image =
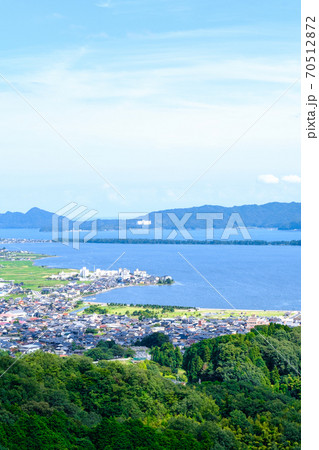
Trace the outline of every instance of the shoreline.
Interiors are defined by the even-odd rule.
[[[83,298],[87,298],[100,295],[101,294],[106,293],[113,290],[117,289],[135,287],[140,287],[159,286],[164,286],[166,285],[156,284],[149,284],[145,285],[141,284],[131,284],[133,285],[123,286],[118,286],[106,289],[94,294],[90,294],[82,297]],[[166,286],[169,286],[175,283],[175,281],[169,285]],[[106,304],[103,302],[99,303],[102,304]],[[94,304],[99,302],[92,302]],[[172,306],[174,305],[170,305],[168,306]],[[125,303],[122,304],[125,305]]]
[[[247,312],[256,313],[260,312],[264,313],[271,312],[296,314],[301,313],[301,310],[277,309],[270,309],[238,308],[237,309],[231,308],[211,308],[191,306],[180,307],[179,305],[159,305],[155,303],[149,303],[149,305],[154,305],[163,307],[168,306],[175,308],[178,307],[182,311],[192,310],[196,312],[222,312],[220,311],[237,313],[240,312]],[[108,302],[102,302],[98,300],[94,301],[85,301],[84,299],[97,296],[104,293],[117,289],[133,287],[138,287],[159,286],[157,285],[145,285],[147,286],[139,285],[134,285],[130,286],[119,286],[107,289],[98,293],[85,296],[81,297],[84,305],[82,307],[94,305],[108,306]],[[120,303],[114,302],[117,307],[123,307],[132,304],[130,303]],[[134,307],[141,308],[134,303]],[[143,307],[145,305],[138,304]],[[176,312],[179,310],[177,308]]]
[[[125,239],[107,238],[92,238],[84,244],[115,244],[138,245],[146,245],[144,244],[153,245],[205,245],[242,246],[280,246],[301,247],[301,239],[293,240],[272,241],[252,239],[224,240],[219,239],[211,240],[187,239],[183,240],[167,239],[154,239],[150,238],[144,239],[143,238],[137,239],[129,238]],[[83,238],[76,241],[80,244],[84,243]]]
[[[300,310],[276,309],[246,309],[216,308],[194,307],[179,307],[179,305],[161,305],[155,304],[153,305],[164,307],[169,306],[174,308],[175,307],[182,308],[175,311],[178,312],[178,310],[183,311],[207,312],[232,312],[236,313],[241,312],[245,313],[246,312],[256,313],[260,312],[265,313],[269,312],[288,313],[292,314],[293,313],[298,314],[302,312]],[[83,301],[83,304],[81,308],[86,307],[93,305],[105,306],[105,307],[109,306],[107,302],[93,301]],[[111,307],[127,307],[128,303],[116,303]],[[137,308],[143,308],[145,305],[139,306],[135,303],[133,306]],[[118,289],[117,287],[110,289],[104,292],[108,292],[109,290]],[[81,297],[84,299],[92,296]],[[118,288],[123,288],[127,286],[123,286]],[[146,304],[144,308],[147,308]],[[152,305],[151,303],[148,305]]]
[[[199,312],[219,312],[232,313],[230,312],[239,313],[237,312],[264,313],[270,312],[279,313],[290,313],[290,315],[293,313],[297,314],[302,312],[299,310],[277,309],[256,309],[252,308],[248,309],[236,308],[238,309],[224,308],[212,308],[189,306],[179,310],[184,311],[191,310]],[[93,305],[107,306],[109,304],[106,302],[85,300],[108,292],[117,289],[133,287],[164,286],[162,285],[153,284],[151,285],[138,285],[118,286],[107,289],[97,293],[83,296],[80,296],[80,299],[83,300],[83,306],[80,308],[87,307]],[[56,258],[61,257],[58,255],[45,255],[45,254],[39,258],[35,258],[33,262],[51,257]],[[55,269],[71,271],[78,271],[78,269],[62,268],[54,268],[46,265],[44,266],[50,269]],[[128,303],[117,303],[116,306],[121,307],[127,306]],[[180,305],[158,305],[164,307],[169,306],[174,308]],[[148,304],[152,306],[152,303]],[[178,312],[178,309],[175,311]],[[153,305],[157,305],[154,303]],[[139,306],[133,305],[137,307]]]

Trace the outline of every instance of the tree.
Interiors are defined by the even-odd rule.
[[[159,332],[155,332],[148,336],[144,337],[141,341],[137,341],[134,345],[141,346],[145,346],[151,348],[156,346],[160,347],[163,343],[168,342],[169,342],[169,337],[163,333]]]
[[[75,355],[63,358],[52,354],[39,351],[17,358],[15,364],[7,352],[0,352],[0,367],[2,372],[12,366],[0,379],[0,447],[10,450],[25,449],[36,450],[40,448],[45,450],[64,448],[87,450],[137,449],[168,450],[248,449],[261,448],[295,450],[300,448],[300,377],[292,370],[289,374],[279,373],[287,367],[277,368],[277,358],[271,353],[266,355],[266,348],[257,332],[239,336],[224,336],[199,342],[186,349],[183,358],[183,366],[190,378],[188,384],[174,383],[162,374],[172,375],[172,370],[150,360],[135,364],[101,360],[95,365],[89,357]],[[298,331],[274,326],[269,336],[267,326],[260,331],[276,345],[284,344],[289,346],[290,356],[299,363],[300,351],[300,337]],[[181,356],[180,351],[167,341],[151,349],[153,358],[163,358],[164,362],[177,366]],[[100,341],[94,351],[93,355],[118,354],[123,350],[113,341]],[[202,357],[209,354],[206,349],[210,351],[210,361],[204,361]],[[125,352],[131,350],[123,346]]]
[[[190,367],[188,374],[190,381],[198,381],[200,374],[200,372],[203,366],[203,362],[199,355],[197,355],[191,360]]]
[[[179,348],[175,348],[170,342],[165,342],[167,343],[162,344],[160,348],[156,346],[151,349],[151,353],[153,361],[157,362],[162,366],[166,366],[172,369],[173,373],[178,371],[176,370],[182,366],[182,355]]]
[[[177,348],[176,346],[175,351],[175,355],[176,367],[178,368],[182,367],[183,357],[181,352],[178,346]]]

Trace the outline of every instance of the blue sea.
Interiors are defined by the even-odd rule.
[[[96,268],[106,269],[113,264],[112,268],[126,267],[131,270],[138,268],[154,275],[171,275],[176,282],[170,286],[148,286],[117,289],[95,296],[96,301],[105,302],[191,306],[213,308],[300,310],[301,289],[300,284],[300,247],[288,246],[241,246],[231,245],[219,246],[191,245],[115,244],[81,244],[79,250],[57,243],[27,243],[23,244],[4,244],[9,249],[19,249],[57,256],[37,261],[37,265],[45,264],[51,267],[72,268],[78,269],[84,266],[92,270]],[[287,231],[256,229],[249,229],[252,238],[271,241],[300,239],[300,231]],[[36,230],[15,230],[0,230],[0,237],[16,237],[50,239],[50,233],[40,233]],[[205,239],[204,230],[194,230],[198,233],[194,238]],[[104,232],[102,237],[118,237],[110,232]]]

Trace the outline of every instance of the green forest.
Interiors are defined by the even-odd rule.
[[[117,344],[112,340],[106,341],[100,340],[95,348],[89,350],[85,352],[85,355],[91,358],[95,361],[104,360],[108,360],[116,358],[126,358],[134,356],[134,350],[128,347],[125,347]]]
[[[300,328],[290,328],[274,324],[259,327],[245,335],[230,335],[202,341],[189,347],[183,355],[158,334],[145,341],[151,349],[153,361],[145,361],[134,364],[103,360],[103,352],[107,357],[122,349],[99,344],[97,352],[79,356],[62,357],[38,351],[15,360],[2,351],[0,358],[0,449],[90,449],[135,449],[196,449],[300,449]],[[188,379],[188,383],[181,383],[163,376],[163,367],[173,373],[183,367]]]

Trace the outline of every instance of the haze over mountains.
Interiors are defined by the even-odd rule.
[[[127,220],[127,226],[134,227],[140,227],[138,220],[143,219],[151,222],[150,227],[154,227],[154,224],[161,220],[163,228],[168,229],[175,228],[174,220],[181,220],[184,215],[188,213],[187,220],[184,225],[186,229],[206,228],[206,221],[197,217],[197,214],[210,213],[222,213],[223,218],[214,220],[214,228],[224,228],[226,225],[232,213],[238,213],[243,221],[245,226],[250,227],[289,229],[300,229],[301,225],[301,204],[296,202],[286,203],[272,202],[262,205],[246,205],[230,207],[226,207],[215,205],[205,205],[197,207],[170,209],[159,211],[155,211],[146,216]],[[34,207],[26,213],[16,212],[7,212],[0,215],[0,228],[36,228],[42,231],[47,231],[51,230],[52,224],[52,217],[54,213]],[[103,230],[118,229],[118,219],[97,219],[97,230]],[[84,222],[79,228],[84,229],[90,226],[90,222]],[[70,220],[70,226],[74,223]]]

